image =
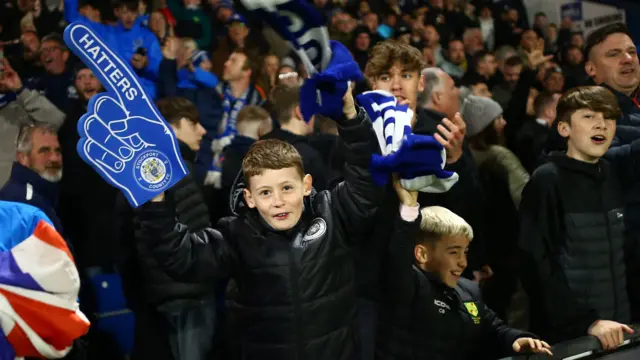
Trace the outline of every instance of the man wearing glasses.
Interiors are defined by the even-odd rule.
[[[70,53],[63,40],[59,34],[51,34],[44,37],[39,50],[40,62],[45,70],[42,73],[25,79],[25,87],[36,90],[47,97],[57,108],[63,111],[67,111],[73,100],[79,97],[73,85],[73,72],[69,66]]]

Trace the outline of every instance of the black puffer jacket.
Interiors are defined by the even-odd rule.
[[[495,359],[514,354],[512,344],[517,338],[536,336],[507,326],[482,300],[477,284],[462,277],[455,288],[450,288],[441,281],[437,274],[425,272],[413,265],[415,237],[420,226],[420,217],[413,222],[402,221],[399,216],[395,222],[394,234],[389,244],[390,252],[387,271],[384,276],[384,295],[381,303],[380,320],[376,350],[378,360],[436,360]]]
[[[375,143],[370,141],[372,129],[370,121],[364,111],[360,110],[356,119],[341,122],[340,135],[348,148],[345,180],[332,190],[312,194],[304,199],[304,210],[301,220],[293,229],[286,231],[275,231],[266,224],[255,209],[241,208],[239,217],[222,219],[220,229],[221,233],[211,229],[197,232],[176,224],[170,204],[165,202],[145,204],[137,211],[144,231],[149,237],[148,243],[167,271],[182,278],[208,278],[229,276],[235,280],[238,290],[237,298],[231,305],[231,315],[237,327],[237,333],[232,339],[240,344],[240,359],[278,360],[353,359],[355,355],[354,320],[355,293],[353,264],[351,255],[352,239],[367,226],[376,209],[380,192],[372,181],[368,168]]]
[[[596,164],[585,163],[568,157],[562,153],[551,154],[547,163],[536,170],[524,191],[521,206],[521,228],[520,245],[525,252],[527,262],[523,267],[523,283],[531,299],[532,330],[552,342],[563,341],[585,335],[590,325],[598,318],[626,323],[630,322],[630,309],[626,280],[623,197],[623,190],[640,179],[640,142],[634,142],[631,146],[627,145],[611,162],[602,159]]]
[[[117,201],[117,227],[119,250],[119,265],[122,275],[125,294],[131,308],[135,310],[146,304],[160,305],[169,301],[180,300],[184,301],[200,299],[213,296],[213,287],[211,283],[199,280],[185,279],[177,281],[169,276],[160,266],[145,244],[146,235],[135,220],[133,211],[121,193]],[[167,192],[167,197],[176,211],[175,213],[180,223],[184,224],[194,229],[202,229],[210,226],[209,212],[201,190],[192,179],[190,174]],[[192,170],[193,164],[189,161],[196,155],[180,142],[181,152],[187,166]]]

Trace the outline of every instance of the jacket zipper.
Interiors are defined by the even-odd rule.
[[[601,204],[604,214],[606,224],[607,234],[607,240],[609,244],[610,251],[609,258],[609,269],[611,276],[613,292],[614,302],[614,313],[613,319],[616,320],[618,319],[618,296],[616,283],[617,281],[614,270],[614,249],[613,242],[611,236],[611,227],[609,219],[609,214],[606,210],[604,205],[604,201],[601,194],[600,200],[601,200]],[[604,185],[601,185],[601,192],[599,193],[604,194]],[[601,169],[598,171],[602,171]]]
[[[304,337],[303,332],[301,317],[300,292],[298,273],[298,268],[295,261],[294,250],[289,246],[289,260],[290,264],[289,269],[291,282],[294,313],[294,320],[296,344],[295,344],[297,355],[297,359],[302,360],[305,358],[303,341]]]

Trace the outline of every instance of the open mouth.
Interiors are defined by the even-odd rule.
[[[599,145],[602,144],[604,144],[606,140],[606,137],[602,135],[596,135],[591,137],[592,142]]]
[[[628,69],[625,69],[621,71],[621,74],[624,75],[629,75],[635,72],[636,71],[632,68]]]
[[[287,220],[290,214],[291,213],[286,212],[284,213],[280,213],[273,216],[276,220],[281,221]]]
[[[452,271],[450,272],[453,276],[457,277],[460,277],[462,275],[462,271]]]

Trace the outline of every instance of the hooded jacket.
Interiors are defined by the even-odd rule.
[[[445,285],[436,274],[424,271],[413,264],[415,237],[418,233],[421,217],[412,222],[405,221],[397,216],[395,222],[394,234],[389,244],[389,263],[384,276],[384,295],[380,312],[380,326],[378,326],[377,360],[435,360],[494,359],[515,354],[511,346],[515,340],[522,337],[535,337],[534,335],[507,326],[482,300],[479,287],[472,281],[461,278],[455,288]]]
[[[594,164],[579,161],[560,153],[551,153],[547,163],[537,169],[525,189],[520,209],[521,226],[519,244],[525,253],[526,262],[523,266],[523,285],[531,298],[532,330],[551,342],[559,342],[585,335],[590,325],[598,319],[610,320],[626,323],[630,321],[630,307],[627,289],[625,257],[636,263],[640,260],[638,253],[625,249],[623,191],[640,179],[640,140],[621,148],[617,156],[608,161],[603,158]]]
[[[175,222],[172,207],[165,202],[145,204],[138,209],[137,214],[149,244],[167,272],[179,277],[196,278],[232,277],[239,288],[236,299],[230,301],[230,315],[235,326],[232,341],[237,343],[239,350],[238,358],[246,359],[275,360],[353,359],[355,355],[354,319],[355,309],[354,273],[351,253],[353,236],[368,226],[379,200],[379,191],[369,174],[368,167],[375,144],[371,142],[372,128],[365,111],[360,109],[355,119],[340,122],[340,134],[348,149],[344,181],[330,191],[315,192],[304,198],[304,211],[296,227],[286,231],[276,231],[269,227],[255,209],[244,207],[241,194],[242,189],[232,192],[232,203],[239,216],[223,219],[219,225],[220,232],[211,229],[195,232]]]

